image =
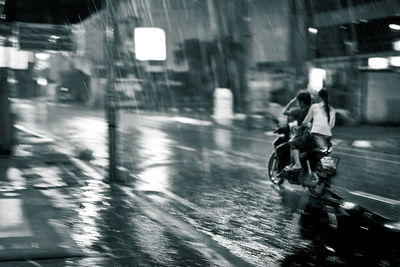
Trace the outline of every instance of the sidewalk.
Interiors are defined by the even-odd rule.
[[[208,236],[198,231],[188,224],[172,216],[128,186],[107,184],[97,177],[91,176],[75,164],[76,160],[60,151],[53,142],[25,132],[16,130],[18,143],[12,157],[0,157],[0,266],[7,266],[164,266],[185,266],[189,265],[208,266],[249,266],[246,262],[235,256]]]

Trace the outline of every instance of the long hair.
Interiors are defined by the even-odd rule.
[[[329,100],[328,91],[326,89],[322,88],[318,93],[318,95],[324,102],[324,107],[327,115],[328,123],[330,123],[330,111]]]

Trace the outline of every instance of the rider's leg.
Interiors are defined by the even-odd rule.
[[[295,164],[294,165],[292,168],[293,169],[301,169],[302,167],[300,160],[299,154],[299,150],[298,149],[294,149],[290,152],[293,152],[291,153],[294,159]]]
[[[290,164],[292,167],[295,163],[295,162],[292,151],[291,150],[290,157]]]
[[[294,163],[292,169],[301,169],[302,167],[299,154],[300,154],[300,150],[303,151],[305,150],[304,145],[307,144],[306,136],[302,136],[302,137],[294,139],[291,144],[291,155],[293,159]]]
[[[278,163],[279,171],[281,171],[286,165],[290,163],[291,158],[290,153],[290,147],[289,143],[283,143],[276,148],[276,154],[278,159]]]

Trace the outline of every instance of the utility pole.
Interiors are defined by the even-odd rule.
[[[11,123],[8,95],[8,84],[7,79],[8,67],[0,67],[0,124],[0,130],[1,128],[0,137],[0,155],[9,155],[11,152],[11,135],[10,137],[11,132],[9,128]]]
[[[0,155],[11,155],[12,131],[12,120],[10,110],[9,100],[8,77],[8,65],[10,60],[7,49],[4,49],[2,55],[0,55],[3,61],[0,67],[0,130]],[[9,47],[10,45],[8,39],[10,35],[10,25],[2,24],[1,25],[2,32],[6,32],[6,41],[4,42],[4,46]]]
[[[305,79],[306,75],[306,61],[308,54],[308,45],[307,40],[309,32],[308,31],[308,24],[307,27],[302,26],[307,23],[306,5],[305,1],[289,0],[289,31],[288,35],[289,39],[288,49],[289,61],[294,71],[294,76],[292,82],[292,88],[296,89],[300,86],[304,86]]]
[[[306,38],[306,47],[307,45],[306,52],[306,62],[307,60],[309,65],[313,59],[314,55],[314,50],[315,48],[313,42],[312,33],[309,32],[309,28],[313,26],[313,12],[311,9],[311,4],[308,0],[304,0],[303,5],[304,3],[304,23]]]
[[[234,95],[234,103],[236,111],[243,112],[247,115],[249,114],[248,105],[248,91],[249,70],[252,66],[252,47],[251,18],[249,8],[250,0],[238,0],[225,2],[216,0],[207,0],[208,8],[210,19],[211,31],[217,44],[218,52],[217,50],[216,63],[222,65],[215,68],[221,71],[216,73],[216,79],[215,88],[222,87],[226,87],[233,91]],[[241,49],[240,51],[229,50],[231,45],[239,45]]]
[[[251,16],[249,6],[252,3],[248,0],[242,0],[241,3],[242,19],[242,24],[243,26],[241,36],[241,42],[243,46],[244,51],[243,52],[243,57],[242,82],[241,86],[243,86],[242,91],[242,98],[241,103],[242,109],[248,119],[250,115],[249,98],[250,98],[249,82],[251,77],[251,73],[253,65],[253,40],[251,28]]]
[[[362,109],[362,96],[361,89],[359,81],[358,60],[357,55],[357,49],[358,45],[356,29],[355,22],[353,0],[349,0],[347,9],[350,28],[350,41],[345,43],[348,45],[347,49],[350,62],[350,71],[351,77],[349,82],[350,88],[354,93],[355,97],[352,98],[355,99],[355,103],[352,103],[354,116],[358,122],[361,120]]]
[[[115,90],[115,80],[116,76],[115,71],[115,61],[117,53],[116,37],[117,31],[117,24],[115,18],[115,11],[111,0],[103,0],[106,6],[105,17],[105,26],[104,55],[104,63],[107,67],[107,82],[105,90],[105,108],[108,127],[108,148],[109,156],[108,177],[107,182],[112,183],[118,181],[117,162],[118,162],[117,143],[117,100]]]

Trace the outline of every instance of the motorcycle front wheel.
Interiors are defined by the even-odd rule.
[[[273,184],[278,185],[282,184],[284,180],[282,177],[278,177],[278,164],[277,157],[275,152],[273,152],[270,156],[268,162],[268,175]]]

